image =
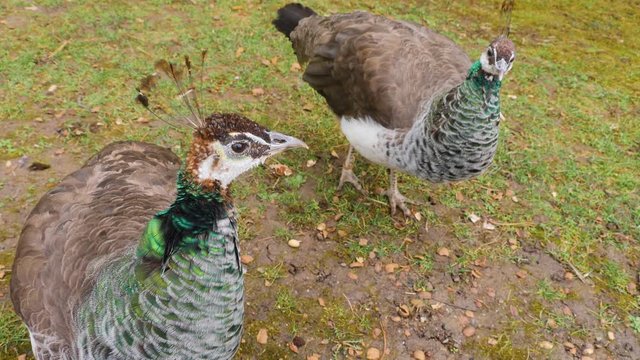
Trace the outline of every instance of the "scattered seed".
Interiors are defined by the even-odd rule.
[[[348,272],[347,275],[351,280],[356,280],[358,279],[358,275],[352,272]]]
[[[607,334],[607,336],[610,341],[614,341],[615,340],[615,336],[614,332],[610,331],[608,331]]]
[[[246,265],[254,261],[254,258],[250,255],[242,255],[241,258],[240,257],[242,263]]]
[[[466,317],[470,318],[474,318],[475,315],[473,311],[469,310],[466,310],[464,314],[465,314]]]
[[[487,342],[490,346],[494,346],[498,344],[498,340],[494,338],[489,338]]]
[[[297,354],[299,352],[298,347],[294,344],[293,343],[289,343],[288,346],[291,351]]]
[[[317,299],[319,304],[321,307],[325,307],[326,306],[325,301],[322,297],[320,297]]]

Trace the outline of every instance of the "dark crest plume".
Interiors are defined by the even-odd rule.
[[[502,35],[508,37],[510,33],[511,28],[511,24],[512,12],[514,8],[515,4],[515,0],[505,0],[502,2],[501,9],[501,13],[505,20],[505,27],[503,30]]]
[[[155,72],[143,78],[137,88],[136,101],[144,107],[156,118],[176,128],[186,125],[195,130],[205,127],[205,117],[206,111],[202,105],[202,95],[204,79],[204,67],[207,53],[204,49],[200,55],[200,83],[197,87],[195,83],[193,64],[189,56],[184,56],[184,63],[173,63],[163,59],[156,61],[154,65]],[[163,78],[170,80],[178,92],[175,96],[151,105],[150,99],[152,92],[154,98],[162,92],[154,90]],[[186,108],[187,111],[179,111],[180,107]],[[198,88],[201,88],[198,95]]]

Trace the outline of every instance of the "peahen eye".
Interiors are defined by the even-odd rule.
[[[231,146],[232,151],[239,154],[240,153],[244,152],[248,147],[249,146],[248,143],[244,142],[235,142],[237,143],[233,143]]]
[[[493,49],[491,48],[490,47],[487,51],[487,55],[490,57],[493,57]]]

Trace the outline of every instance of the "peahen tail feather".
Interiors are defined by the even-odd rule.
[[[272,24],[281,32],[289,38],[291,33],[302,19],[316,14],[313,10],[298,3],[290,3],[281,8],[277,12],[277,18],[272,21]]]

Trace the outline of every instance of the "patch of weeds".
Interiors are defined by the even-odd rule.
[[[402,252],[402,244],[396,240],[383,239],[378,242],[375,246],[373,250],[379,258],[383,258],[387,256],[392,254],[396,254]]]
[[[298,173],[294,175],[286,178],[285,177],[284,184],[289,188],[295,190],[299,189],[306,181],[306,177],[302,174]]]
[[[27,329],[22,321],[8,305],[0,305],[0,341],[0,353],[17,355],[23,353],[28,349],[30,344]]]
[[[275,305],[278,310],[285,314],[289,315],[295,313],[297,310],[297,302],[295,297],[288,288],[280,288],[276,295],[276,300]]]
[[[636,334],[640,334],[640,316],[629,315],[628,319],[629,321],[629,326]]]
[[[554,288],[550,282],[546,279],[541,279],[537,284],[537,294],[545,300],[550,301],[562,300],[566,298],[566,295],[562,292]]]
[[[293,236],[292,232],[287,228],[281,227],[279,227],[274,230],[274,236],[279,239],[286,241],[290,240]]]
[[[335,342],[342,343],[349,342],[353,343],[358,342],[362,339],[363,334],[371,330],[372,319],[370,317],[370,313],[364,309],[356,308],[347,308],[336,304],[332,304],[324,309],[322,317],[322,321],[331,332],[327,335]]]
[[[626,288],[629,281],[629,276],[617,263],[607,260],[603,265],[600,271],[605,280],[608,285],[617,291],[621,292],[626,293]]]
[[[414,256],[411,261],[412,265],[416,268],[419,273],[425,275],[431,272],[434,264],[433,255],[428,253],[424,253],[426,254]]]
[[[278,263],[278,264],[267,266],[258,271],[260,272],[262,278],[269,283],[273,283],[277,280],[283,278],[285,275],[285,271],[283,267],[283,263]]]

